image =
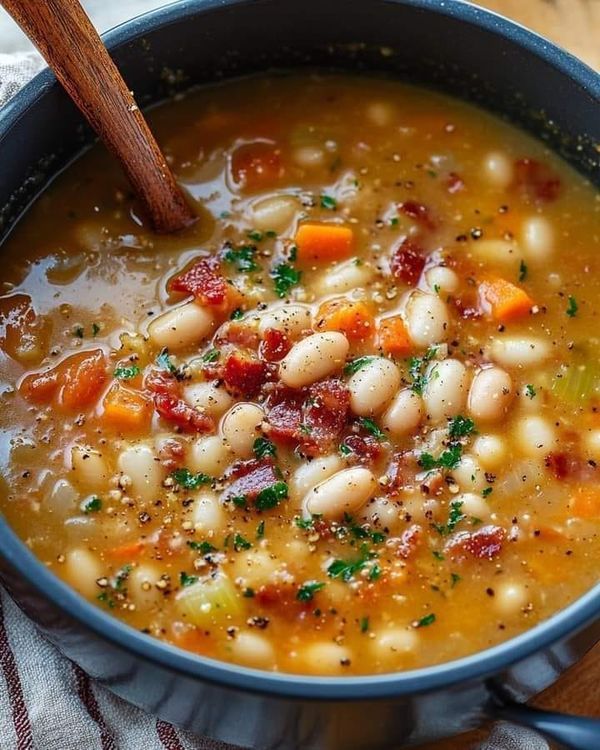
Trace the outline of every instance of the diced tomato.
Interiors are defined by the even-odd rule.
[[[344,427],[349,409],[350,399],[349,392],[345,385],[338,379],[332,378],[314,384],[309,388],[308,395],[303,408],[303,424],[300,430],[301,434],[300,438],[303,451],[310,455],[317,455],[329,451],[340,438]]]
[[[240,145],[233,153],[231,157],[231,172],[234,183],[241,189],[251,192],[274,185],[283,177],[284,171],[281,158],[281,150],[275,145],[277,144],[261,141]]]
[[[288,336],[283,332],[277,329],[269,328],[265,332],[259,347],[259,356],[263,359],[269,362],[278,362],[287,354],[291,347],[291,343]]]
[[[425,260],[423,248],[418,243],[411,239],[406,238],[394,252],[391,259],[390,266],[392,275],[410,286],[416,285],[420,277],[425,265]]]
[[[297,599],[297,586],[290,583],[280,582],[282,583],[270,583],[260,586],[255,593],[254,601],[260,606],[279,615],[288,619],[295,619],[304,612],[314,608],[314,602],[304,602]]]
[[[223,370],[222,376],[227,388],[247,398],[254,396],[257,394],[266,379],[267,371],[264,363],[253,356],[239,351],[231,353],[227,358]]]
[[[296,442],[301,434],[302,414],[302,408],[304,397],[302,392],[280,387],[270,395],[265,404],[267,412],[268,433],[274,440],[289,443]]]
[[[419,224],[429,230],[435,229],[436,223],[431,216],[430,209],[423,204],[418,203],[414,201],[406,201],[397,206],[402,213],[411,218]]]
[[[234,480],[224,492],[224,498],[244,497],[249,501],[254,501],[261,491],[266,489],[281,481],[281,477],[276,468],[271,460],[264,459],[256,462],[246,462],[252,464],[252,468],[246,473]]]
[[[88,407],[96,401],[103,386],[107,379],[107,365],[105,356],[101,348],[71,355],[49,370],[25,377],[20,386],[20,391],[24,398],[31,400],[37,403],[48,403],[55,398],[58,407],[68,411],[80,411]]]
[[[172,374],[157,368],[152,368],[146,372],[144,379],[144,386],[153,392],[159,394],[169,395],[175,398],[181,396],[181,385]]]
[[[228,282],[219,270],[219,262],[217,258],[203,258],[192,265],[188,270],[172,279],[169,284],[170,291],[192,294],[198,302],[204,305],[224,309],[230,309],[240,302],[241,296],[234,286]]]
[[[528,158],[525,158],[515,161],[515,185],[520,191],[532,199],[544,202],[552,202],[558,198],[561,190],[561,179],[550,167],[534,159]]]
[[[501,553],[506,534],[505,530],[501,527],[492,525],[486,525],[474,532],[464,531],[456,533],[448,542],[445,548],[448,554],[456,558],[464,558],[467,554],[478,559],[487,559],[492,560]]]
[[[372,436],[352,434],[343,439],[343,445],[347,446],[352,452],[348,457],[350,459],[355,458],[356,461],[363,464],[368,464],[374,462],[382,455],[383,449],[382,443]]]
[[[208,415],[192,407],[181,398],[176,398],[170,395],[157,392],[154,396],[154,402],[155,408],[161,417],[177,426],[181,430],[187,432],[197,432],[201,433],[213,431],[215,425],[213,419]]]

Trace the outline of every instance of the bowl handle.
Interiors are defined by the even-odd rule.
[[[494,702],[495,704],[491,712],[494,718],[513,722],[531,728],[573,750],[595,750],[600,748],[600,719],[575,716],[537,709],[501,698]]]

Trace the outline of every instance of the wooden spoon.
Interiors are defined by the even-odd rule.
[[[155,231],[161,233],[175,232],[190,225],[196,218],[187,202],[131,93],[78,0],[1,0],[2,4],[38,48],[68,93],[105,144],[119,159],[128,178],[143,204]]]

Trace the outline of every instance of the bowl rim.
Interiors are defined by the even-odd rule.
[[[91,631],[102,640],[152,664],[192,679],[205,681],[222,687],[286,698],[324,701],[383,699],[443,689],[455,683],[481,680],[531,656],[576,633],[600,617],[600,583],[568,606],[532,628],[495,646],[458,659],[427,667],[401,672],[356,676],[330,677],[262,671],[212,659],[188,652],[138,631],[87,601],[42,564],[11,529],[4,517],[0,516],[0,553],[17,574],[54,606]],[[584,63],[539,35],[499,15],[461,0],[445,3],[434,0],[386,0],[394,4],[410,6],[427,12],[450,17],[502,37],[508,42],[523,48],[573,80],[591,96],[600,102],[600,76]],[[180,0],[133,18],[108,31],[102,38],[109,50],[131,42],[148,32],[181,20],[188,15],[213,11],[233,6],[250,4],[254,0]],[[0,147],[5,136],[50,88],[58,85],[53,74],[46,68],[36,75],[0,112]]]

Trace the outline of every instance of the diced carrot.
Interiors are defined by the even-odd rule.
[[[102,421],[107,425],[119,431],[141,431],[149,427],[152,418],[153,406],[151,401],[141,393],[126,388],[116,382],[106,394],[103,400]]]
[[[37,316],[30,297],[24,294],[15,294],[0,298],[0,346],[6,354],[26,367],[35,366],[46,356],[49,344],[51,329],[51,321],[44,316]]]
[[[117,560],[130,561],[138,557],[145,547],[144,543],[140,541],[135,541],[107,550],[105,554]]]
[[[58,406],[68,411],[81,410],[91,405],[97,398],[107,378],[107,369],[105,355],[101,349],[96,349],[75,354],[68,357],[54,367],[41,372],[28,375],[20,382],[19,391],[24,398],[37,404],[50,403],[54,398]]]
[[[387,354],[400,357],[408,355],[414,349],[405,324],[401,316],[397,315],[381,319],[379,324],[377,342],[382,351]]]
[[[479,286],[479,294],[482,305],[497,320],[501,322],[508,322],[516,320],[529,314],[534,302],[523,289],[502,278],[492,278],[483,281]]]
[[[373,316],[367,304],[362,301],[332,300],[321,305],[318,311],[315,328],[319,331],[335,331],[343,333],[351,340],[365,340],[374,334],[375,324]]]
[[[590,486],[579,486],[573,495],[569,503],[570,510],[573,515],[579,518],[600,520],[600,487]]]
[[[301,262],[314,261],[320,261],[327,262],[348,257],[353,250],[354,240],[353,230],[349,227],[335,224],[304,223],[299,226],[294,240],[298,251],[298,258]]]
[[[91,350],[70,356],[59,365],[59,379],[61,386],[58,396],[58,405],[69,411],[80,410],[91,405],[95,401],[107,378],[105,355],[101,349]]]

